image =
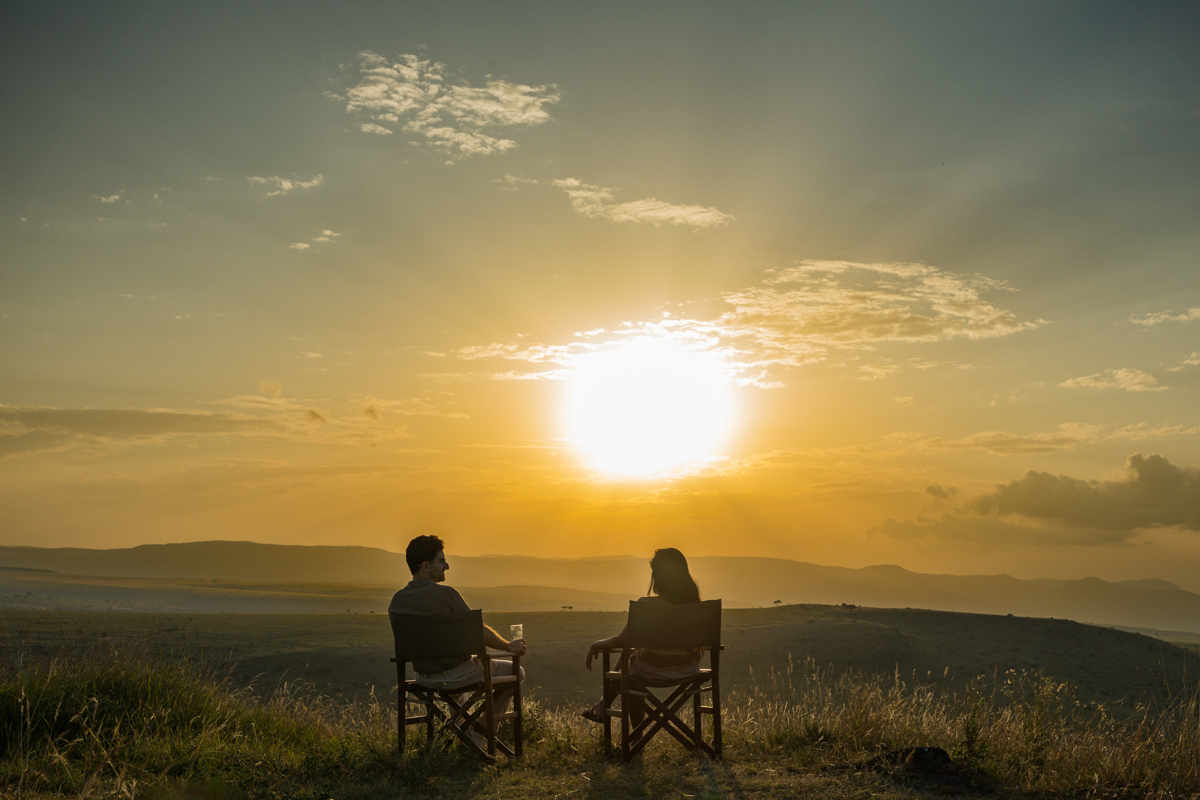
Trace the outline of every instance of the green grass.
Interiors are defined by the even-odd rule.
[[[1076,702],[1071,685],[1031,672],[1011,672],[951,694],[902,679],[827,672],[807,662],[761,676],[751,689],[731,693],[725,700],[726,760],[700,764],[672,740],[662,736],[634,764],[620,765],[607,758],[596,727],[568,712],[527,704],[526,757],[489,766],[459,749],[424,751],[418,735],[402,758],[395,750],[395,695],[350,702],[326,697],[305,683],[281,683],[267,697],[229,682],[227,666],[141,640],[83,636],[56,650],[9,647],[0,677],[0,797],[352,798],[503,798],[550,797],[640,798],[719,797],[940,797],[948,787],[897,771],[881,772],[854,766],[881,752],[914,745],[942,746],[961,764],[955,792],[994,790],[1002,797],[1194,797],[1200,794],[1200,712],[1195,695],[1117,717],[1104,707]]]

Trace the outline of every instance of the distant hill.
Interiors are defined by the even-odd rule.
[[[947,575],[916,573],[891,564],[854,569],[769,558],[699,556],[688,559],[705,597],[722,597],[730,608],[805,603],[829,605],[847,604],[883,608],[918,608],[976,613],[1058,618],[1150,630],[1193,631],[1200,629],[1200,596],[1160,579],[1114,582],[1091,578],[1079,580],[1021,580],[1008,575]],[[212,541],[112,549],[0,547],[0,566],[53,571],[72,575],[138,578],[344,584],[399,587],[409,576],[403,555],[376,548],[352,546],[304,546]],[[564,598],[561,604],[599,611],[646,592],[649,574],[647,559],[630,556],[573,559],[491,555],[470,557],[451,554],[448,581],[466,594],[487,595],[487,590],[508,587],[491,595],[507,597],[506,607],[526,596],[532,608],[546,608],[558,597],[575,599],[574,593],[597,593],[576,603]],[[12,581],[0,574],[0,597],[6,594],[4,584]],[[558,591],[535,594],[530,586]]]

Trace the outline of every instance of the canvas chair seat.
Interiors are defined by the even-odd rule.
[[[630,602],[625,646],[602,651],[603,708],[602,721],[606,743],[612,747],[612,718],[620,719],[622,760],[627,761],[642,751],[657,733],[664,730],[700,757],[722,758],[722,743],[719,668],[721,645],[721,600],[685,604]],[[711,666],[692,675],[669,679],[638,675],[630,672],[634,649],[698,649],[708,653]],[[646,717],[633,727],[628,711],[634,697],[644,700]],[[703,736],[703,720],[711,716],[711,737],[706,743]],[[673,688],[666,698],[660,698],[651,688]],[[619,669],[612,669],[611,656],[621,654]],[[691,702],[690,724],[680,715]],[[702,697],[710,694],[710,705],[703,705]],[[619,698],[620,708],[613,706]]]
[[[428,616],[390,615],[395,641],[395,656],[391,660],[397,665],[398,687],[398,746],[403,757],[408,725],[425,724],[427,748],[436,742],[456,740],[486,759],[494,759],[497,750],[512,758],[523,754],[519,655],[514,654],[494,655],[488,653],[483,638],[482,611],[472,610],[451,614]],[[427,686],[407,676],[407,664],[413,661],[457,658],[478,660],[484,674],[481,680],[446,686]],[[510,684],[513,690],[512,710],[499,715],[494,707],[495,691]],[[496,722],[513,719],[513,740],[510,746],[495,735]],[[513,675],[493,677],[493,661],[511,660]],[[420,715],[409,717],[408,711],[409,700],[422,708]]]

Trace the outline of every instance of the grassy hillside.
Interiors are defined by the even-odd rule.
[[[806,660],[839,673],[849,669],[889,678],[896,675],[948,690],[960,689],[976,677],[1033,670],[1077,685],[1080,698],[1090,702],[1115,702],[1174,691],[1200,676],[1200,659],[1165,642],[1140,635],[1064,621],[926,611],[812,606],[792,606],[766,609],[731,609],[724,613],[724,681],[729,690],[744,690],[757,680]],[[360,698],[395,686],[390,628],[385,614],[101,614],[13,611],[3,615],[4,642],[24,641],[46,650],[84,634],[131,642],[148,638],[177,649],[191,649],[232,659],[234,679],[263,693],[285,681],[306,680],[325,693]],[[599,678],[582,667],[589,642],[619,631],[625,614],[610,612],[487,613],[484,619],[503,633],[514,622],[523,623],[530,650],[524,662],[531,691],[549,705],[580,706],[598,692]]]
[[[954,693],[931,692],[919,683],[819,669],[809,662],[725,696],[725,760],[698,763],[670,738],[660,737],[631,765],[609,761],[593,726],[572,713],[528,704],[526,757],[489,766],[456,748],[424,752],[417,734],[404,754],[396,753],[394,702],[376,697],[353,703],[337,702],[289,683],[265,695],[246,692],[226,678],[223,664],[171,649],[167,628],[156,636],[80,631],[53,645],[50,628],[9,630],[0,657],[0,797],[293,798],[367,800],[401,797],[459,800],[588,797],[621,800],[690,797],[929,800],[949,795],[1018,798],[1184,798],[1200,794],[1200,735],[1196,694],[1119,715],[1079,701],[1068,682],[1022,671],[970,683]],[[892,764],[881,755],[912,745],[945,748],[954,761],[926,772]]]

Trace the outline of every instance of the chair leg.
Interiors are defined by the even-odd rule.
[[[627,681],[623,681],[621,695],[621,722],[622,734],[621,738],[622,750],[622,761],[627,762],[631,759],[630,724],[630,715],[629,711],[631,703],[631,699],[629,694]]]
[[[512,659],[513,673],[517,678],[515,685],[512,703],[516,715],[513,721],[515,756],[523,756],[522,697],[520,677],[521,673],[519,655],[514,655]]]
[[[608,712],[612,705],[614,698],[612,683],[609,678],[610,664],[610,655],[608,651],[604,651],[602,655],[602,692],[601,713],[603,730],[606,747],[611,751],[612,741],[612,724]]]
[[[713,721],[713,747],[718,759],[723,758],[721,712],[719,683],[714,672],[714,677],[712,683],[711,698]]]

